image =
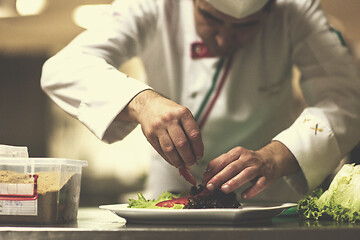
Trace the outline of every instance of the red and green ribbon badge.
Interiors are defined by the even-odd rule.
[[[221,59],[218,63],[217,67],[212,79],[212,84],[201,104],[199,109],[195,115],[195,119],[198,123],[199,124],[199,128],[202,129],[208,118],[218,98],[223,87],[230,69],[232,61],[232,57],[230,57],[227,61],[225,59]],[[225,63],[226,61],[226,66],[223,70],[223,66]],[[221,72],[222,72],[221,78],[219,77]]]

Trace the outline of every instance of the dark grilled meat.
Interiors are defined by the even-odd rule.
[[[221,190],[217,190],[214,192],[210,192],[205,189],[202,185],[199,185],[199,187],[192,187],[191,192],[189,197],[189,201],[184,207],[184,209],[196,209],[219,208],[236,208],[240,207],[240,204],[234,192],[227,194],[223,193]]]

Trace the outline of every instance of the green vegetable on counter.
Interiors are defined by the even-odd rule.
[[[163,207],[160,207],[156,206],[157,203],[168,200],[173,200],[171,199],[180,197],[180,194],[174,194],[167,192],[165,192],[161,194],[157,200],[153,199],[154,200],[150,200],[146,199],[141,193],[136,194],[138,195],[138,199],[129,199],[129,203],[128,208],[142,208],[155,209],[159,209]],[[181,209],[185,206],[181,204],[176,204],[171,208],[166,208],[169,209]]]
[[[350,164],[345,164],[337,174],[331,183],[328,190],[324,192],[320,189],[314,191],[303,199],[298,202],[297,210],[300,216],[306,219],[313,219],[317,220],[325,218],[329,218],[337,221],[350,222],[355,222],[360,220],[360,165]]]

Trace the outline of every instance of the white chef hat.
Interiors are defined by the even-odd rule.
[[[263,7],[264,7],[268,0],[205,0],[209,3],[215,8],[220,11],[226,14],[235,18],[244,18],[258,11]]]

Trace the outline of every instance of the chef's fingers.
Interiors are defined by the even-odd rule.
[[[225,183],[232,179],[234,177],[238,174],[242,172],[244,168],[243,164],[239,164],[239,163],[240,162],[236,161],[229,164],[223,169],[210,179],[206,185],[207,189],[211,191],[215,190],[221,187]],[[226,186],[223,190],[223,187],[222,190],[226,193],[231,192],[226,190],[230,187]]]
[[[173,121],[168,127],[168,131],[172,142],[174,147],[175,147],[171,153],[171,157],[176,157],[174,153],[176,150],[176,152],[179,157],[180,154],[180,160],[182,163],[182,165],[186,165],[190,166],[194,164],[196,160],[196,158],[193,152],[187,137],[186,136],[182,128],[177,121]],[[178,159],[174,159],[174,161],[178,161]],[[181,167],[182,166],[176,165],[177,167]]]
[[[162,150],[161,146],[157,137],[155,136],[146,136],[146,137],[148,141],[153,147],[162,157],[163,158],[170,164],[172,165],[172,164],[167,158],[167,157]]]
[[[187,137],[190,142],[190,146],[192,150],[195,155],[196,160],[198,160],[202,158],[204,151],[204,147],[202,139],[200,130],[197,124],[190,111],[188,111],[182,116],[181,120],[181,124]]]
[[[239,147],[235,147],[237,148],[232,149],[228,152],[221,155],[210,162],[209,163],[205,172],[203,178],[202,184],[204,185],[212,178],[222,170],[228,165],[233,162],[239,159],[240,155],[243,150],[243,149]]]
[[[204,173],[202,183],[205,186],[209,181],[212,178],[224,168],[228,165],[228,159],[226,156],[226,154],[222,154],[222,155],[214,159],[208,163],[206,170]]]
[[[270,184],[265,176],[261,176],[263,177],[260,177],[256,180],[254,185],[246,189],[242,194],[242,198],[247,199],[247,198],[251,198],[255,196],[259,193],[266,189]]]
[[[254,166],[250,166],[252,167],[247,167],[240,171],[238,174],[231,178],[223,184],[222,183],[221,189],[223,192],[227,194],[233,191],[256,178],[259,176],[259,172],[260,172],[258,168]]]
[[[161,151],[165,157],[165,160],[169,162],[172,165],[178,168],[184,166],[184,164],[174,145],[174,144],[167,131],[162,131],[161,134],[158,135],[158,139]]]

